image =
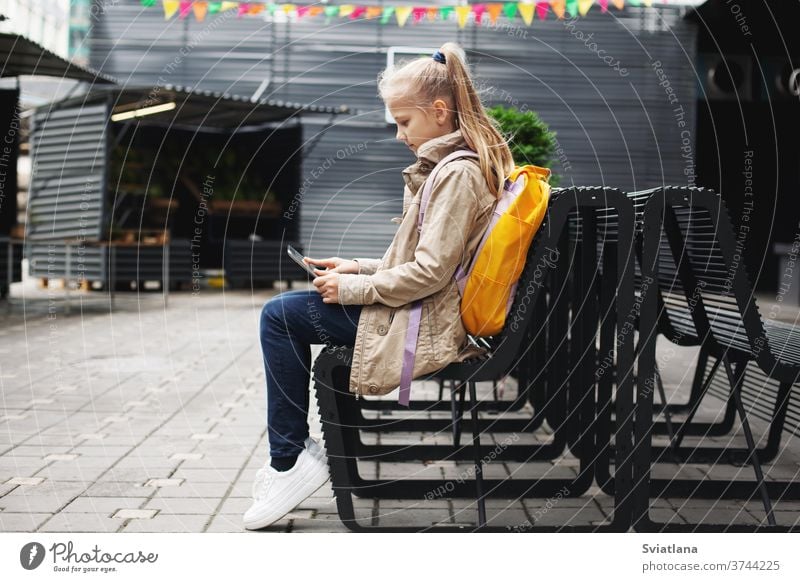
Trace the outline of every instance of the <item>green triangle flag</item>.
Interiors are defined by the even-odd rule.
[[[638,6],[641,5],[641,0],[628,0],[629,3],[634,6]]]
[[[566,9],[569,14],[573,18],[577,16],[578,10],[578,0],[566,0]]]
[[[157,0],[141,0],[141,5],[145,7],[151,7],[155,5],[156,1]]]
[[[212,14],[218,13],[221,7],[222,2],[209,2],[208,7],[208,11],[211,15]]]
[[[386,24],[395,11],[395,7],[389,6],[384,8],[380,22],[382,24]]]
[[[448,19],[450,14],[453,12],[454,8],[453,6],[444,6],[439,9],[439,12],[441,20],[446,20]]]
[[[325,6],[324,11],[326,17],[337,16],[339,11],[339,6]]]
[[[503,12],[507,18],[512,19],[514,18],[517,12],[517,4],[513,2],[506,2],[503,8]]]

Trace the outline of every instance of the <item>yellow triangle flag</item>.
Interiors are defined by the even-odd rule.
[[[344,17],[349,15],[354,11],[355,7],[354,5],[350,4],[343,4],[342,6],[341,4],[339,11],[339,15],[340,17]]]
[[[287,3],[281,6],[282,9],[284,13],[288,15],[295,10],[296,10],[296,5]],[[263,3],[261,6],[263,10]],[[251,8],[252,10],[252,5]]]
[[[472,8],[471,6],[456,6],[455,9],[457,15],[457,19],[459,28],[464,28],[468,17],[471,12]]]
[[[491,3],[487,5],[487,11],[489,15],[491,24],[494,24],[499,16],[503,9],[503,4],[499,3]]]
[[[585,16],[586,14],[594,3],[594,0],[578,0],[578,9],[581,16]]]
[[[624,0],[612,0],[613,5],[618,9],[621,10],[624,8]]]
[[[196,20],[202,22],[207,14],[208,7],[207,2],[194,2],[192,7]]]
[[[652,0],[644,0],[644,2],[645,6],[650,7],[651,7],[652,3]]]
[[[223,12],[231,9],[238,8],[238,2],[228,1],[223,1],[219,12]]]
[[[551,7],[556,15],[558,19],[564,19],[566,0],[551,0],[550,3]]]
[[[399,26],[403,27],[412,11],[412,7],[408,6],[397,6],[395,12],[397,21]]]
[[[530,26],[533,19],[535,6],[532,4],[528,4],[518,3],[517,6],[518,10],[524,21],[527,26]]]
[[[166,21],[175,14],[179,7],[179,0],[163,0],[164,17]]]

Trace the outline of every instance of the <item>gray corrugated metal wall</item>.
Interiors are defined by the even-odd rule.
[[[31,241],[60,240],[82,236],[96,241],[101,235],[107,154],[106,133],[109,108],[107,102],[83,106],[58,109],[39,108],[34,116],[31,132],[32,159],[36,161],[32,168],[27,221],[27,238]]]
[[[227,18],[188,57],[199,72],[185,83],[249,96],[267,79],[264,96],[325,105],[347,104],[358,111],[329,128],[307,118],[304,124],[306,142],[323,129],[325,133],[304,162],[301,222],[302,241],[309,254],[381,255],[396,228],[388,219],[400,213],[403,182],[399,171],[414,160],[406,149],[393,143],[394,128],[383,123],[383,106],[376,94],[376,77],[385,64],[387,46],[435,47],[447,40],[456,40],[469,51],[475,75],[485,89],[485,104],[513,104],[535,110],[556,133],[564,158],[552,168],[563,177],[560,185],[609,185],[632,191],[664,183],[687,183],[681,131],[688,130],[689,148],[693,152],[696,84],[694,65],[696,29],[675,8],[628,8],[603,14],[596,9],[572,23],[552,19],[526,27],[518,17],[512,23],[501,16],[496,27],[468,25],[461,31],[454,22],[398,25],[336,18],[326,25],[323,17],[273,25],[258,18]],[[92,37],[92,66],[119,77],[128,72],[138,82],[157,83],[158,63],[167,64],[180,52],[176,42],[152,44],[169,30],[209,29],[211,22],[164,21],[160,11],[124,2],[108,8]],[[604,53],[629,71],[624,77],[603,61],[584,40],[589,34]],[[678,101],[672,104],[651,63],[660,61]],[[673,109],[683,106],[685,126],[680,128]],[[136,65],[149,52],[147,68]],[[111,45],[115,48],[110,61],[103,62]]]

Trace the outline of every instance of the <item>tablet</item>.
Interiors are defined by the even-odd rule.
[[[303,261],[303,255],[290,245],[287,245],[287,251],[288,255],[302,268],[312,277],[318,277],[317,273],[314,272],[314,267],[308,264]],[[318,267],[319,270],[327,270],[323,267]]]

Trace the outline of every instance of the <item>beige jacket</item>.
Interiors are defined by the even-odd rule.
[[[413,377],[429,374],[454,361],[462,361],[482,351],[469,345],[460,316],[460,296],[453,276],[459,264],[466,269],[489,222],[495,201],[475,159],[460,159],[450,162],[440,170],[433,187],[420,237],[416,228],[423,183],[436,163],[453,151],[467,148],[460,129],[427,142],[418,148],[416,162],[402,171],[405,184],[402,217],[398,231],[382,259],[358,259],[359,274],[343,274],[339,280],[339,303],[364,305],[359,320],[352,359],[349,390],[357,394],[380,395],[392,392],[399,384],[411,302],[424,297]]]

